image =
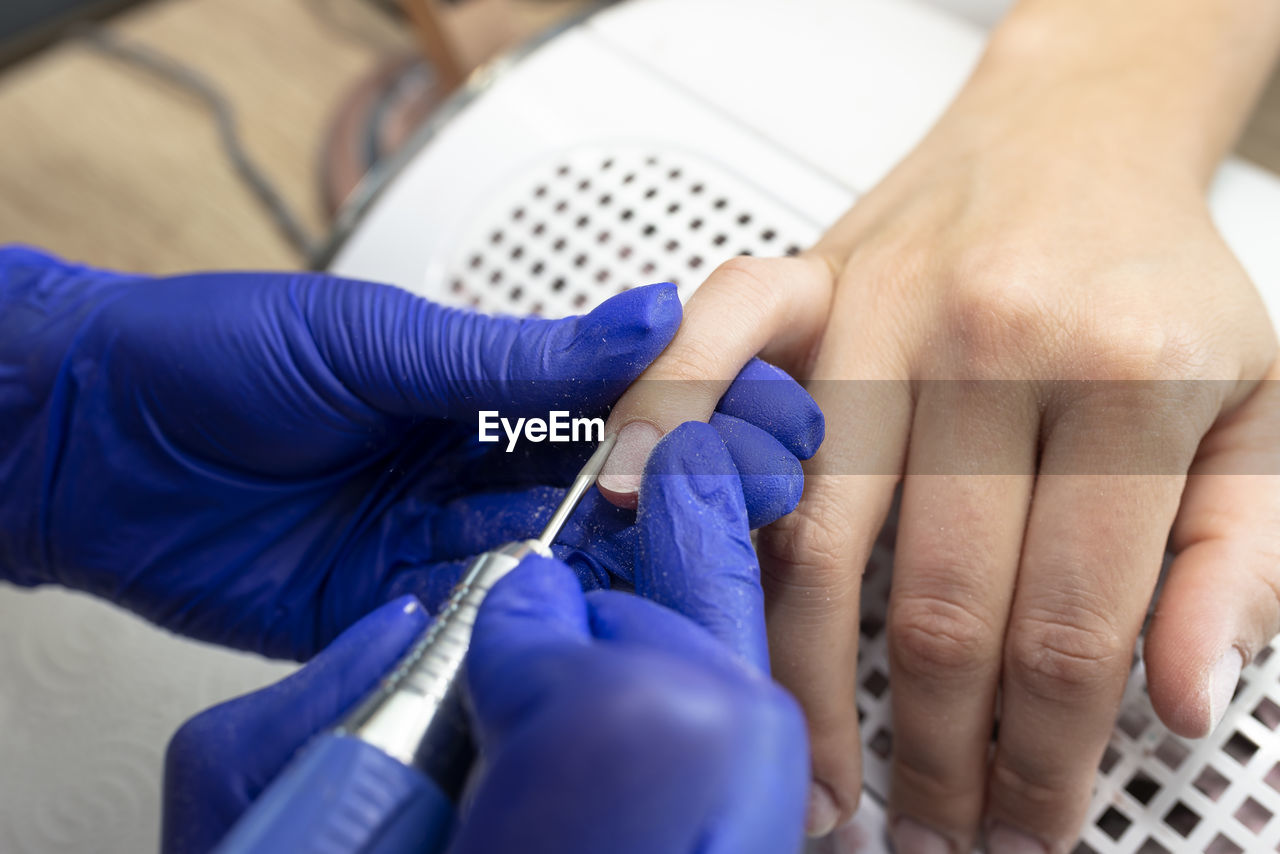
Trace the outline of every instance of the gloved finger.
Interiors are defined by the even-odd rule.
[[[165,762],[165,794],[162,847],[166,852],[209,851],[307,740],[333,724],[373,687],[426,628],[430,618],[413,597],[403,597],[380,608],[353,626],[303,668],[276,684],[206,710],[182,725],[169,744]]]
[[[587,315],[557,319],[494,317],[438,305],[403,290],[374,284],[311,277],[296,279],[282,310],[303,312],[321,360],[344,387],[381,412],[401,417],[439,417],[475,423],[478,410],[497,410],[508,416],[546,415],[553,410],[595,411],[615,400],[669,342],[680,322],[681,307],[673,285],[657,285],[633,289],[610,299]]]
[[[716,411],[749,423],[768,433],[792,454],[802,460],[809,459],[817,450],[825,436],[825,420],[816,402],[805,389],[784,371],[758,358],[752,358],[743,368],[718,403]]]
[[[573,680],[573,657],[564,655],[565,651],[590,644],[591,632],[584,596],[573,573],[560,560],[533,555],[491,588],[477,615],[466,663],[466,678],[482,745],[498,743],[528,708],[565,679]]]
[[[772,523],[796,508],[803,490],[803,473],[799,459],[774,436],[765,430],[739,418],[718,412],[711,416],[709,423],[715,429],[728,452],[735,472],[739,476],[747,513],[748,529],[756,529]]]
[[[567,647],[562,643],[535,647],[537,655],[506,653],[509,660],[524,664],[498,680],[471,678],[472,694],[482,726],[492,703],[491,694],[520,691],[522,702],[501,734],[485,727],[481,739],[485,767],[452,848],[452,854],[487,854],[502,851],[554,854],[609,851],[613,854],[696,854],[706,838],[712,822],[723,816],[722,799],[732,783],[740,752],[755,750],[755,733],[744,731],[743,721],[756,697],[697,662],[641,649],[594,646]],[[771,854],[787,847],[762,848],[752,845],[734,854]],[[773,805],[756,803],[753,808],[764,811]]]
[[[755,678],[760,678],[760,673],[753,663],[745,664],[739,656],[705,628],[671,609],[631,593],[607,590],[587,592],[586,597],[593,637],[600,641],[644,647]]]
[[[745,501],[735,465],[718,432],[706,423],[688,422],[672,430],[656,446],[646,466],[637,519],[640,534],[635,583],[636,592],[696,621],[746,660],[767,673],[768,665],[763,599],[756,556],[750,539]]]

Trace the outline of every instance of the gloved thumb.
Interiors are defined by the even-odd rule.
[[[573,660],[563,652],[567,649],[588,647],[591,637],[588,608],[577,578],[570,568],[555,558],[533,556],[525,559],[511,574],[497,582],[484,600],[476,619],[466,663],[467,684],[483,744],[498,743],[509,728],[552,687],[574,679],[572,673],[562,672]]]
[[[586,315],[557,319],[498,317],[441,306],[397,288],[357,282],[322,280],[298,289],[307,321],[322,358],[345,388],[385,414],[407,417],[430,417],[470,420],[479,409],[498,409],[504,416],[545,415],[551,410],[596,411],[613,402],[665,347],[681,322],[681,307],[674,285],[662,284],[633,289],[610,299]]]
[[[647,463],[639,495],[638,517],[639,543],[635,579],[636,592],[679,613],[701,625],[746,660],[767,673],[769,668],[758,561],[751,543],[741,477],[717,430],[704,422],[686,422],[665,436],[656,446]]]

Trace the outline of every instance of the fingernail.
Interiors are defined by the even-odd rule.
[[[909,818],[900,818],[893,824],[892,839],[895,854],[950,854],[950,846],[944,837],[935,831]]]
[[[1220,658],[1214,667],[1210,678],[1209,695],[1210,721],[1208,733],[1212,733],[1222,721],[1233,697],[1243,665],[1242,655],[1234,646]]]
[[[986,849],[989,854],[1047,854],[1048,849],[1041,841],[1032,836],[1002,824],[996,824],[987,835],[987,844]]]
[[[597,480],[599,487],[609,492],[622,495],[638,493],[645,464],[650,454],[662,435],[658,428],[646,421],[632,421],[619,432],[616,443]]]
[[[880,833],[872,833],[864,823],[856,819],[838,828],[827,838],[830,842],[830,854],[871,854],[878,851],[883,851],[883,844],[877,844],[882,837]]]
[[[839,818],[838,809],[831,791],[823,784],[815,781],[811,784],[806,821],[806,833],[812,837],[822,837],[831,833],[835,828]]]

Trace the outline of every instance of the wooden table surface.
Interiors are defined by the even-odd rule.
[[[68,41],[0,74],[0,242],[27,242],[98,265],[158,273],[195,269],[298,267],[303,260],[276,232],[248,191],[234,175],[218,145],[210,115],[197,101],[142,71],[112,60],[84,45]],[[316,236],[327,228],[320,201],[318,167],[325,132],[340,100],[360,78],[380,62],[413,49],[411,33],[365,5],[344,0],[168,0],[142,6],[111,21],[113,32],[162,50],[207,75],[235,105],[246,145]],[[513,0],[474,0],[462,21],[466,54],[475,61],[581,1],[527,4],[531,21],[514,21],[510,14],[493,11]],[[1242,154],[1280,173],[1280,80],[1275,79],[1239,148]]]

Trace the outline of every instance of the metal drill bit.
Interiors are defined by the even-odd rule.
[[[548,549],[576,508],[581,499],[595,482],[616,440],[615,435],[605,438],[583,467],[537,541],[544,548]]]

